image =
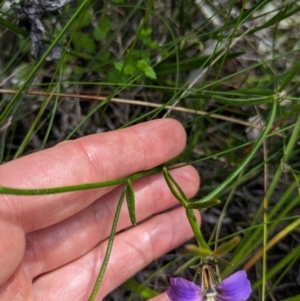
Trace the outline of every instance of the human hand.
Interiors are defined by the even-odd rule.
[[[39,196],[0,195],[0,300],[52,300],[87,300],[91,292],[103,259],[116,207],[123,187],[106,187],[106,188]],[[128,176],[139,171],[150,169],[178,155],[185,147],[185,131],[179,123],[170,119],[163,119],[144,123],[122,130],[92,135],[72,141],[65,142],[49,149],[28,155],[0,166],[0,185],[19,188],[46,188],[104,181]],[[123,204],[111,256],[97,299],[101,300],[111,291],[155,259],[189,239],[193,236],[182,207],[163,212],[178,203],[169,190],[161,173],[137,179],[133,184],[135,195],[138,226],[131,227],[127,206]],[[189,197],[194,196],[199,186],[198,174],[190,165],[170,172]],[[159,301],[168,300],[165,293],[152,300]]]

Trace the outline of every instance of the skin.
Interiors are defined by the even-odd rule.
[[[87,300],[93,286],[104,256],[115,210],[122,187],[109,187],[100,189],[41,196],[24,196],[0,195],[1,202],[0,211],[0,300],[60,300]],[[28,155],[0,166],[0,185],[21,188],[43,188],[102,181],[124,177],[139,171],[150,169],[165,162],[178,155],[185,148],[186,136],[184,129],[177,121],[170,119],[163,119],[144,123],[125,129],[92,135],[72,141],[64,142],[52,148]],[[161,174],[155,174],[138,180],[133,183],[135,194],[138,225],[131,228],[126,204],[123,205],[111,257],[97,300],[102,300],[107,294],[156,258],[182,244],[193,236],[183,209],[177,206],[178,202],[171,194]],[[188,197],[192,197],[199,189],[199,177],[197,172],[191,165],[170,172],[183,189]],[[151,301],[165,301],[169,299],[164,293]]]

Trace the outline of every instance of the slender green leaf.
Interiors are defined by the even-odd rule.
[[[127,205],[129,213],[130,218],[132,225],[136,225],[136,220],[135,203],[135,196],[131,181],[129,178],[127,182],[126,195]]]
[[[229,241],[222,244],[215,250],[210,254],[215,257],[220,257],[228,253],[233,249],[240,243],[241,239],[242,238],[238,237],[239,236],[235,237],[230,240]]]
[[[299,73],[300,69],[300,60],[297,60],[291,69],[288,71],[286,76],[285,77],[283,82],[278,90],[278,93],[282,92],[291,82],[295,76]]]
[[[98,275],[94,286],[91,294],[88,300],[89,301],[94,301],[96,298],[98,293],[108,264],[112,249],[115,236],[118,223],[121,211],[123,201],[126,193],[126,187],[127,189],[126,185],[120,196],[119,202],[118,203],[113,221],[113,222],[110,235],[108,240],[108,244],[107,247],[101,268]]]
[[[186,207],[188,203],[187,198],[184,193],[180,187],[177,183],[169,173],[167,169],[164,166],[163,171],[163,173],[168,186],[172,193],[179,202],[185,207]]]
[[[200,203],[196,201],[197,202],[189,202],[188,207],[192,209],[203,209],[215,206],[221,203],[221,201],[216,199],[215,199],[208,201],[204,203]]]

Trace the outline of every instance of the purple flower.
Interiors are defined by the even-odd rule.
[[[252,292],[250,282],[247,278],[247,275],[245,271],[238,271],[224,280],[218,284],[214,284],[207,286],[205,290],[198,285],[183,278],[171,278],[170,280],[171,286],[167,289],[167,294],[171,301],[246,301],[249,297]]]

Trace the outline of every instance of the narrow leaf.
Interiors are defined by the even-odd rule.
[[[285,78],[282,84],[278,90],[279,93],[283,91],[290,83],[295,76],[299,73],[300,69],[300,60],[298,60],[288,72],[288,73]]]
[[[205,258],[211,254],[211,251],[209,249],[205,249],[200,247],[196,245],[190,244],[186,245],[184,247],[185,251],[186,250],[190,253],[194,255],[199,256]]]
[[[191,201],[188,205],[189,208],[196,209],[202,209],[211,207],[217,205],[221,203],[221,201],[217,199],[214,199],[207,202],[199,203],[191,203]]]
[[[121,211],[122,205],[125,195],[127,189],[127,185],[122,191],[117,207],[112,226],[110,236],[109,236],[107,248],[105,254],[101,268],[98,275],[94,286],[91,294],[88,300],[89,301],[94,301],[96,298],[100,288],[106,269],[108,264],[112,249],[118,223]]]
[[[130,180],[127,181],[126,195],[127,205],[129,213],[130,218],[132,225],[136,225],[136,221],[135,204],[135,198],[134,191],[132,187],[132,184]]]
[[[175,198],[185,207],[188,205],[187,199],[184,193],[173,177],[171,176],[165,167],[163,169],[163,173],[168,186]],[[175,189],[174,187],[175,185]],[[177,192],[176,190],[177,188]]]
[[[221,245],[215,250],[213,251],[211,255],[215,257],[219,257],[228,253],[229,252],[238,245],[241,239],[238,235],[237,237],[235,237]]]

